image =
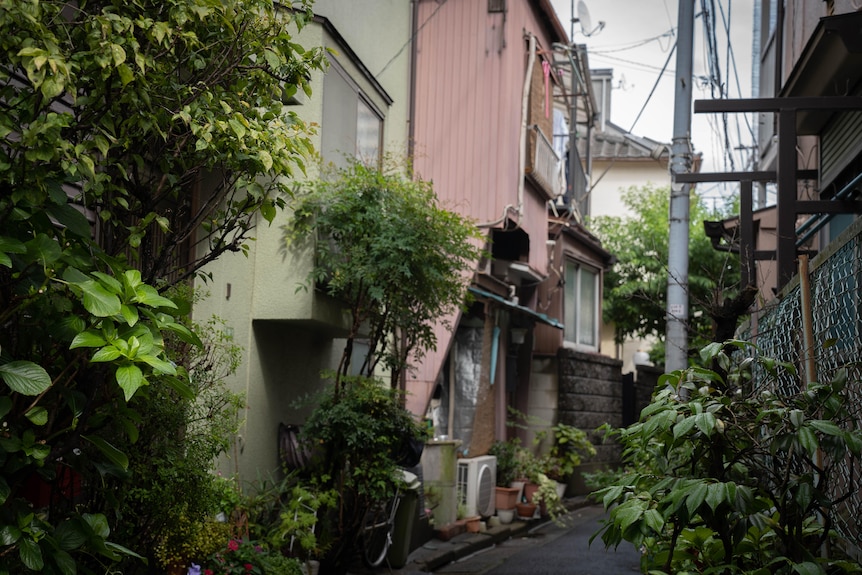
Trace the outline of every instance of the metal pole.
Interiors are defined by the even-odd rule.
[[[669,241],[665,369],[669,372],[686,368],[688,341],[687,327],[689,316],[688,279],[689,257],[690,185],[675,183],[672,178],[669,220]],[[690,137],[693,66],[694,0],[679,0],[674,121],[671,155],[671,176],[690,172],[692,162]]]

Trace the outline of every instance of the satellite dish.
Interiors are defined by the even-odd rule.
[[[573,21],[580,22],[581,31],[584,36],[589,37],[603,29],[605,25],[605,21],[600,21],[596,27],[593,26],[590,14],[586,4],[583,0],[579,0],[577,6],[577,18]]]

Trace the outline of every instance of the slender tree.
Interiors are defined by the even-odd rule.
[[[623,193],[622,199],[631,216],[599,216],[590,221],[590,227],[602,241],[605,248],[617,256],[617,263],[605,276],[603,310],[604,320],[614,325],[616,342],[621,343],[628,337],[653,337],[663,342],[666,321],[665,304],[667,281],[669,190],[646,184],[640,187],[631,187]],[[725,218],[731,210],[709,210],[703,200],[693,192],[691,202],[690,257],[689,284],[691,348],[698,349],[707,342],[712,341],[721,316],[729,307],[725,305],[727,300],[734,300],[739,292],[739,264],[737,256],[715,250],[704,230],[703,221]],[[735,314],[731,320],[734,325],[748,305],[742,305],[743,311]]]
[[[479,232],[470,221],[440,206],[430,182],[408,179],[402,166],[378,169],[354,161],[348,166],[314,182],[295,204],[294,216],[286,227],[288,242],[315,238],[316,263],[308,278],[306,287],[318,286],[346,304],[351,314],[351,327],[338,371],[338,380],[348,373],[355,339],[361,336],[368,341],[370,350],[362,363],[361,374],[371,376],[381,363],[391,371],[393,386],[410,364],[436,345],[434,325],[463,305],[472,271],[481,254]]]

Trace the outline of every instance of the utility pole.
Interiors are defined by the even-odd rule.
[[[687,362],[689,306],[688,281],[689,257],[690,184],[676,184],[673,178],[676,174],[682,174],[691,172],[692,155],[690,131],[692,98],[694,11],[695,0],[679,0],[673,136],[671,152],[670,169],[672,175],[669,220],[669,242],[665,368],[667,372],[684,369],[688,366]]]

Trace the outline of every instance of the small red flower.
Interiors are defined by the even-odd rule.
[[[249,563],[245,563],[244,566],[247,572],[251,572],[253,568],[253,565]]]
[[[239,543],[235,540],[230,540],[228,544],[228,549],[232,551],[237,551],[239,548]]]
[[[214,575],[214,572],[210,569],[205,569],[204,571],[204,575]]]

